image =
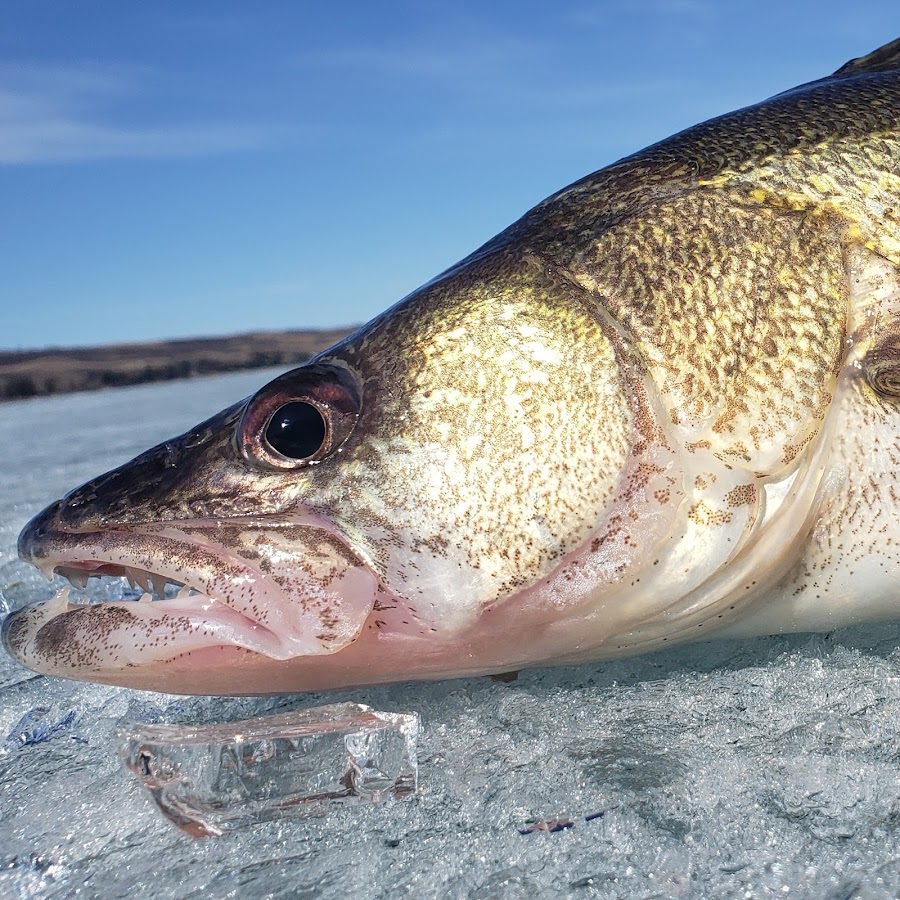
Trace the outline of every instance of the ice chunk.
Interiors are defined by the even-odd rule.
[[[151,793],[162,812],[177,825],[194,836],[216,835],[252,824],[287,817],[300,817],[324,812],[331,805],[379,802],[390,797],[403,799],[414,795],[417,785],[416,742],[419,728],[417,715],[377,712],[362,704],[342,703],[224,724],[189,726],[124,720],[120,729],[121,753],[128,768]]]

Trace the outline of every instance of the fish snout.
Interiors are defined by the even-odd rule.
[[[43,549],[49,536],[59,529],[59,515],[64,501],[59,500],[49,506],[30,520],[23,529],[18,538],[17,551],[20,558],[24,561],[39,567],[46,555]]]
[[[181,518],[209,516],[212,503],[200,504],[201,500],[213,500],[230,486],[217,482],[217,473],[223,464],[237,459],[237,451],[233,445],[234,428],[247,402],[241,401],[185,433],[156,445],[123,465],[91,480],[70,492],[58,504],[58,524],[61,530],[79,532]]]
[[[125,465],[89,481],[68,493],[58,505],[60,526],[69,530],[101,527],[134,516],[134,510],[142,508],[154,497],[166,496],[184,476],[177,464],[183,455],[181,447],[185,438],[177,438],[152,448]]]

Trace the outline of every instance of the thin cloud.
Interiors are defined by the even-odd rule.
[[[267,283],[261,287],[259,293],[269,296],[297,296],[305,294],[309,291],[309,283],[302,281],[292,281],[288,281]]]
[[[124,122],[116,113],[123,101],[140,96],[142,80],[148,75],[147,70],[120,66],[96,67],[10,66],[0,66],[0,164],[9,165],[118,159],[148,159],[198,157],[238,151],[259,150],[272,143],[280,129],[248,123],[171,123],[149,126]]]
[[[580,25],[608,27],[617,15],[624,13],[638,15],[658,15],[696,19],[712,19],[716,12],[715,5],[705,0],[618,0],[611,11],[608,5],[601,4],[581,7],[565,15],[564,20]]]
[[[608,108],[650,100],[671,95],[688,87],[686,79],[660,78],[607,82],[597,84],[570,86],[564,84],[549,88],[538,88],[528,94],[534,102],[558,109],[577,108]]]
[[[301,65],[326,68],[361,69],[367,72],[399,76],[412,76],[444,81],[450,80],[482,78],[486,73],[506,71],[511,65],[539,57],[543,48],[535,42],[507,38],[494,41],[463,42],[449,49],[431,48],[349,46],[327,51],[305,54],[298,61]]]

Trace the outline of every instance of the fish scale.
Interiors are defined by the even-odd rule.
[[[831,397],[843,347],[848,294],[839,234],[834,227],[813,225],[796,216],[735,208],[728,196],[697,193],[663,203],[635,221],[607,230],[586,259],[572,261],[577,279],[611,312],[640,346],[653,371],[658,390],[666,398],[672,422],[688,441],[709,441],[712,453],[752,471],[770,473],[783,467],[787,448],[803,439],[821,419]],[[672,245],[687,248],[694,262],[689,268],[670,252]],[[721,241],[722,221],[728,221],[729,241]],[[810,260],[794,275],[797,259]],[[760,421],[759,409],[767,409],[766,421]]]

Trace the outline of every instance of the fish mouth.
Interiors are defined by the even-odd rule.
[[[49,578],[56,574],[70,582],[50,600],[10,613],[2,627],[2,645],[19,662],[34,671],[77,678],[175,659],[213,648],[235,648],[277,660],[332,654],[351,643],[363,628],[379,587],[373,574],[331,529],[295,519],[256,521],[184,520],[88,530],[67,530],[59,525],[59,504],[33,519],[20,535],[19,556],[38,567]],[[80,594],[97,575],[125,579],[120,599],[110,600],[94,591]]]

